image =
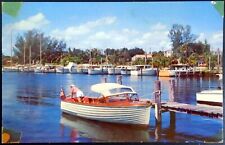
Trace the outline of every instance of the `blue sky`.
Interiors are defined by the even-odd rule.
[[[139,47],[147,49],[147,51],[154,50],[166,50],[171,49],[171,44],[168,36],[168,32],[173,24],[191,25],[192,33],[197,35],[199,40],[207,39],[213,49],[220,48],[222,51],[223,27],[223,19],[211,3],[209,0],[205,2],[131,2],[105,3],[101,2],[91,3],[85,2],[75,3],[63,2],[51,3],[47,2],[43,3],[39,2],[24,2],[18,16],[15,18],[9,16],[5,14],[2,15],[3,43],[3,54],[10,55],[10,32],[13,27],[13,43],[15,43],[16,36],[25,32],[30,29],[35,28],[45,33],[45,35],[51,36],[66,41],[67,46],[83,49],[89,49],[95,47],[102,49],[109,47],[114,48],[120,48],[125,47],[130,48]]]

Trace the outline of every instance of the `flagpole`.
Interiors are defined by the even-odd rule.
[[[42,52],[41,45],[42,47],[42,43],[41,39],[42,41],[41,36],[40,34],[40,64],[42,64],[42,53],[41,50]]]
[[[13,50],[12,45],[12,29],[11,32],[11,69],[12,67],[12,48]]]
[[[25,40],[24,43],[24,67],[26,62],[25,61]]]

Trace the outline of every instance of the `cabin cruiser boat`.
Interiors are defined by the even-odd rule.
[[[69,73],[69,68],[61,66],[57,66],[59,67],[56,67],[56,73]]]
[[[200,92],[196,93],[196,97],[197,103],[202,104],[204,104],[216,106],[222,106],[223,104],[223,90],[221,89],[217,89],[215,90],[204,90]]]
[[[44,72],[44,70],[42,66],[37,66],[34,70],[35,73],[40,73]]]
[[[149,65],[135,65],[133,69],[132,69],[130,73],[131,75],[140,76],[155,76],[157,71],[157,69],[155,68],[153,68]]]
[[[69,73],[77,73],[77,64],[73,63],[74,62],[69,62],[69,64],[68,65],[64,67],[64,72],[66,68],[67,69],[69,70]],[[66,71],[67,71],[67,70],[66,69]]]
[[[82,74],[88,74],[88,68],[92,65],[88,64],[81,64],[77,65],[77,66],[76,70],[77,68],[77,73]]]
[[[221,73],[217,74],[216,74],[219,78],[219,80],[222,80],[223,78],[223,74]]]
[[[170,66],[170,70],[176,71],[175,72],[176,76],[180,76],[179,77],[191,75],[193,74],[193,67],[192,69],[189,65],[185,64],[174,64]]]
[[[111,75],[120,75],[121,73],[122,66],[116,66],[118,67],[113,66],[115,67],[108,68],[108,74]]]
[[[118,123],[129,124],[138,124],[147,125],[149,124],[151,103],[150,101],[140,100],[137,93],[130,87],[122,85],[115,83],[102,83],[96,84],[91,86],[91,90],[97,93],[101,94],[99,98],[93,97],[88,97],[88,96],[73,98],[69,97],[61,96],[61,111],[77,116],[93,120],[98,120],[98,121]]]
[[[130,75],[131,73],[131,69],[133,69],[129,66],[123,66],[121,69],[121,75]]]
[[[88,70],[88,74],[93,75],[101,75],[109,73],[108,72],[108,68],[112,67],[110,66],[112,65],[99,65],[101,66],[97,65],[91,65]]]
[[[176,74],[175,70],[170,70],[172,69],[164,68],[166,69],[159,70],[159,77],[175,77],[176,75]]]
[[[103,72],[103,68],[99,67],[101,66],[95,65],[91,65],[88,69],[88,74],[91,75],[96,75],[105,74]]]

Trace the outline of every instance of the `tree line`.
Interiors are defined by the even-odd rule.
[[[13,63],[24,64],[28,64],[30,60],[29,57],[32,59],[31,63],[42,63],[42,64],[49,63],[61,64],[65,65],[69,62],[74,62],[78,64],[85,63],[99,64],[103,63],[107,63],[117,65],[124,65],[131,64],[131,60],[132,57],[138,54],[145,54],[145,51],[141,48],[136,47],[131,49],[125,48],[107,48],[104,50],[97,48],[88,49],[84,50],[77,48],[68,48],[65,42],[54,38],[49,36],[45,36],[45,34],[36,30],[31,30],[26,32],[22,35],[17,36],[15,45],[13,49],[14,54],[13,59]],[[209,64],[209,56],[211,59],[211,67],[216,66],[217,62],[217,56],[210,51],[211,47],[206,40],[204,42],[196,41],[197,36],[191,33],[191,27],[188,25],[184,26],[179,24],[174,24],[171,28],[168,35],[172,43],[172,49],[173,53],[172,56],[166,57],[163,51],[156,52],[152,52],[153,59],[147,59],[147,65],[148,64],[152,64],[156,67],[167,67],[172,64],[180,62],[181,63],[186,63],[193,66],[197,66],[199,62]],[[144,59],[137,59],[136,61],[132,62],[132,64],[142,64],[146,63]],[[9,57],[2,55],[3,59],[3,65],[7,63],[6,61]],[[42,59],[40,62],[40,54]]]

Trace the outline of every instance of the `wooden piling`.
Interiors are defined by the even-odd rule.
[[[161,85],[159,80],[156,80],[155,83],[154,93],[155,95],[155,116],[156,122],[157,124],[161,122]]]
[[[102,83],[107,83],[107,78],[105,77],[102,78]]]
[[[122,75],[118,75],[120,76],[117,76],[117,83],[122,85]]]
[[[171,80],[169,80],[169,100],[170,102],[174,102],[174,92],[175,84],[175,80],[173,79]]]

